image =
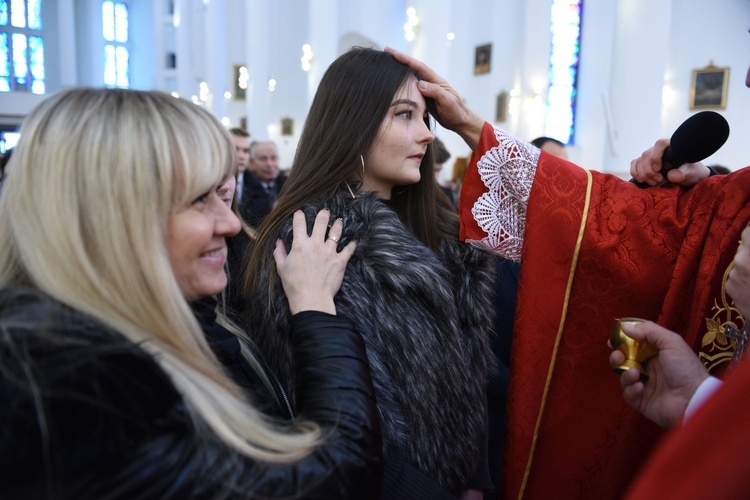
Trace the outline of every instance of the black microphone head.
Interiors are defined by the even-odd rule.
[[[683,122],[675,131],[670,140],[671,158],[665,158],[674,168],[686,163],[692,163],[701,161],[716,152],[726,141],[729,135],[729,124],[723,116],[713,111],[703,111],[693,115]]]

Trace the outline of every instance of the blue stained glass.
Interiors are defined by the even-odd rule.
[[[545,135],[556,138],[567,144],[572,143],[574,132],[576,97],[577,71],[579,62],[581,9],[583,0],[553,0],[551,29],[552,35],[552,46],[550,54],[550,67],[549,71],[550,83],[547,102],[547,118],[545,126]]]
[[[117,2],[114,7],[115,25],[115,40],[118,42],[128,42],[128,10],[127,5],[121,2]]]
[[[45,78],[43,43],[42,37],[32,36],[29,39],[30,60],[31,68],[31,73],[34,79],[41,80]]]
[[[45,84],[43,80],[34,80],[31,86],[31,92],[34,94],[40,94],[40,95],[45,93]]]
[[[26,15],[25,10],[26,4],[25,0],[11,0],[11,26],[23,28],[26,27]]]
[[[114,5],[112,1],[104,1],[102,4],[102,10],[103,32],[104,39],[108,41],[113,41],[115,38],[114,11]]]
[[[10,79],[5,77],[0,77],[0,91],[3,92],[9,92],[10,90]]]
[[[9,58],[8,35],[7,33],[0,33],[0,77],[6,77],[6,78],[10,76],[10,62]]]
[[[0,0],[0,25],[7,25],[8,23],[8,4],[7,0]]]
[[[28,68],[26,60],[27,44],[27,40],[26,35],[15,33],[17,34],[12,34],[13,67],[13,76],[15,77],[16,81],[22,84],[26,84],[26,80],[28,73]]]
[[[119,46],[116,47],[117,75],[117,86],[125,88],[129,87],[129,50],[125,47]]]
[[[105,49],[104,74],[104,82],[106,86],[111,87],[115,87],[117,82],[115,58],[115,49],[113,45],[105,45]]]
[[[41,16],[42,0],[28,0],[28,24],[30,29],[41,30],[42,28],[42,18]]]

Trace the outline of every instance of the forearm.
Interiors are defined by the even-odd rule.
[[[483,119],[469,110],[467,118],[464,124],[455,128],[454,130],[466,143],[472,151],[476,151],[479,144],[482,133],[485,123]]]

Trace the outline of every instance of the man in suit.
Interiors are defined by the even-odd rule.
[[[253,227],[258,227],[265,217],[273,207],[286,179],[285,175],[280,172],[277,146],[271,141],[255,141],[250,148],[250,155],[249,166],[244,175],[243,190],[240,196],[240,213],[245,221]]]
[[[240,203],[244,187],[244,173],[249,168],[250,156],[250,134],[244,128],[234,127],[229,130],[235,145],[238,165],[237,175],[236,196],[238,201]]]

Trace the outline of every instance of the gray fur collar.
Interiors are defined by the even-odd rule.
[[[344,218],[344,229],[340,245],[356,239],[358,248],[349,263],[341,289],[335,298],[338,313],[353,321],[364,338],[378,400],[385,453],[393,449],[399,449],[409,462],[457,496],[476,475],[486,423],[486,382],[493,363],[489,340],[494,320],[492,301],[495,265],[491,257],[459,242],[443,242],[439,256],[418,241],[387,205],[371,195],[359,195],[355,200],[347,193],[340,193],[328,207],[333,217]],[[283,380],[293,381],[295,373],[289,331],[289,309],[279,284],[271,298],[272,312],[254,336],[268,360],[281,361],[275,366]],[[322,205],[305,207],[309,228]],[[283,236],[288,245],[291,241],[291,224],[289,220]]]

